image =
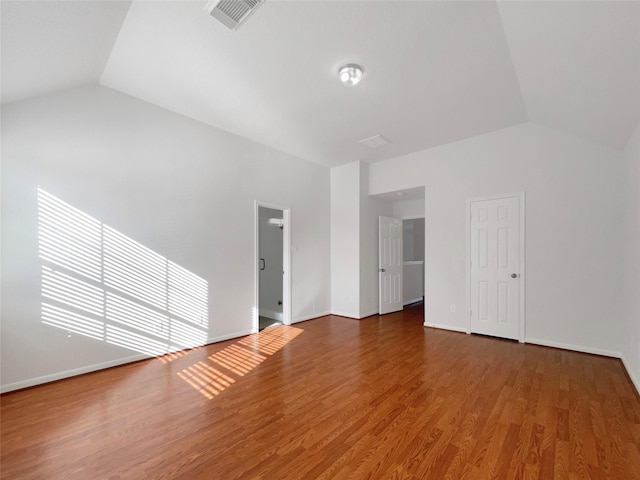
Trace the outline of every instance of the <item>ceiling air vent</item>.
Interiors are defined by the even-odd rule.
[[[218,20],[232,30],[237,30],[250,16],[259,6],[263,4],[265,0],[212,0],[206,5],[205,9],[210,15]]]
[[[370,148],[377,148],[384,145],[391,143],[387,138],[381,135],[377,135],[370,137],[358,142]]]

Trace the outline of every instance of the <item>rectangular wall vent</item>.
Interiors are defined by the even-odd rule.
[[[250,16],[259,6],[263,4],[265,0],[212,0],[206,5],[205,9],[210,15],[218,20],[230,29],[237,30]]]
[[[377,135],[370,137],[358,142],[370,148],[377,148],[384,145],[391,143],[388,139],[381,135]]]

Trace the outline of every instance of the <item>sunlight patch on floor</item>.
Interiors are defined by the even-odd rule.
[[[207,398],[211,400],[215,394],[216,396],[236,381],[203,361],[199,361],[193,365],[177,373],[178,376]]]
[[[202,346],[198,346],[193,348],[171,352],[164,355],[157,357],[161,362],[167,364],[179,359],[189,354],[194,351],[199,350],[203,348]]]
[[[234,344],[208,357],[210,361],[230,370],[237,375],[242,376],[249,372],[267,358],[263,355],[258,354]]]
[[[239,340],[239,344],[254,348],[263,353],[270,355],[278,351],[301,333],[303,330],[299,328],[288,326],[280,325],[267,328],[258,334],[249,336]]]
[[[299,328],[290,326],[281,325],[267,328],[261,332],[247,336],[209,356],[206,361],[199,361],[177,373],[179,377],[204,396],[210,400],[232,385],[238,378],[246,375],[267,359],[269,355],[274,355],[304,331]],[[162,358],[170,357],[166,355]]]

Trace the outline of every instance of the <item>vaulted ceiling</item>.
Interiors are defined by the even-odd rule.
[[[239,30],[232,32],[204,11],[205,1],[1,1],[2,28],[2,103],[83,85],[100,84],[189,117],[305,159],[333,166],[356,160],[377,161],[455,141],[527,121],[540,123],[621,150],[640,119],[640,1],[499,2],[481,1],[267,1]],[[346,88],[337,81],[337,68],[346,63],[360,63],[365,69],[364,79],[356,88]],[[385,135],[393,143],[371,150],[358,141],[377,134]]]

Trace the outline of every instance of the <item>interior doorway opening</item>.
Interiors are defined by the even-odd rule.
[[[425,197],[425,188],[423,186],[372,195],[376,199],[382,200],[389,205],[385,214],[402,221],[402,267],[401,308],[411,305],[421,303],[425,312],[425,287],[426,283],[425,258],[426,254],[425,237],[426,233],[425,212],[426,208]],[[378,246],[380,248],[382,241],[379,233]],[[379,298],[385,294],[380,291]],[[426,326],[426,312],[424,319]],[[383,275],[385,271],[378,274]]]
[[[424,269],[425,251],[425,221],[424,217],[418,217],[403,219],[403,306],[409,305],[424,301],[424,279],[425,273]]]
[[[290,212],[289,207],[260,202],[256,202],[255,218],[256,222],[256,243],[255,263],[256,271],[253,331],[255,333],[271,326],[281,324],[290,325],[290,283],[289,279],[290,253],[290,230],[289,226]]]

